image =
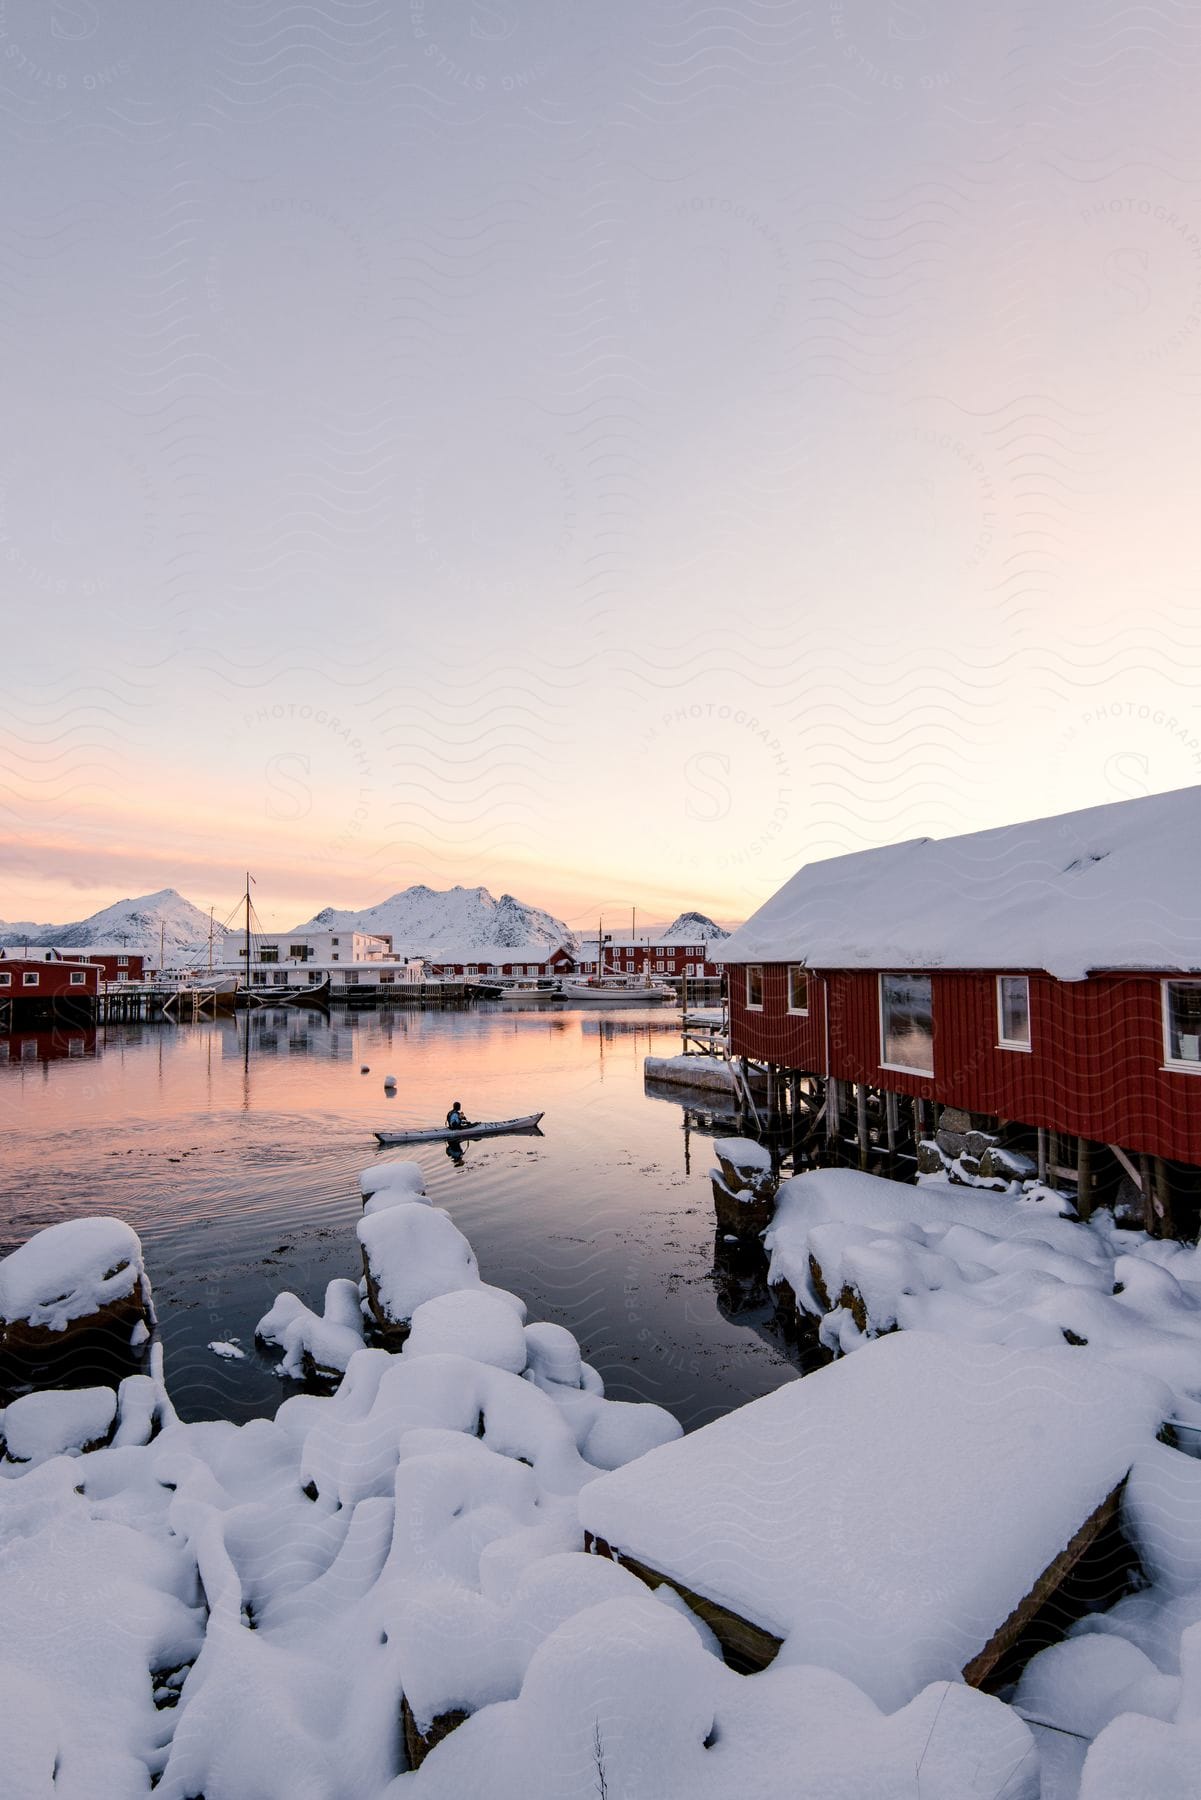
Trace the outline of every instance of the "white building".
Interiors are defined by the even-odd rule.
[[[347,963],[356,965],[399,962],[390,936],[346,929],[335,932],[282,933],[270,938],[263,934],[255,934],[251,940],[251,964],[328,965]],[[246,966],[246,945],[232,933],[223,947],[227,960],[240,970]]]

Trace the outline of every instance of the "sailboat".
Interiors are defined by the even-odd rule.
[[[263,979],[261,967],[256,979],[253,967],[252,950],[252,906],[250,890],[253,878],[247,870],[244,898],[244,944],[245,972],[238,980],[232,1003],[239,1008],[254,1008],[270,1005],[285,1005],[321,1008],[328,1007],[332,983],[327,970],[322,978],[303,982],[289,981],[284,970],[269,980]]]

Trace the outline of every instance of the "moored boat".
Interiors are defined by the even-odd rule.
[[[665,983],[652,981],[644,977],[604,975],[562,980],[558,983],[558,997],[569,1004],[642,1005],[676,1002],[678,997],[674,989]]]
[[[477,1123],[455,1129],[448,1126],[405,1129],[393,1131],[378,1131],[374,1134],[381,1145],[391,1145],[448,1139],[456,1140],[506,1134],[537,1133],[543,1112],[512,1119]]]

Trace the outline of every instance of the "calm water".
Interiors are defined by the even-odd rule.
[[[562,1322],[574,1332],[615,1398],[652,1399],[670,1407],[689,1429],[776,1386],[796,1372],[771,1335],[766,1305],[737,1311],[713,1265],[714,1224],[707,1174],[720,1125],[643,1091],[642,1058],[679,1049],[678,1016],[671,1012],[391,1011],[323,1014],[284,1009],[193,1025],[112,1027],[96,1033],[20,1034],[0,1040],[0,1251],[8,1251],[39,1227],[89,1213],[116,1213],[135,1227],[143,1241],[164,1340],[169,1387],[183,1416],[241,1418],[272,1412],[287,1388],[254,1345],[254,1326],[280,1290],[291,1289],[320,1311],[325,1282],[338,1275],[359,1278],[357,1173],[384,1156],[419,1160],[434,1202],[446,1208],[473,1244],[484,1279],[522,1294],[533,1318]],[[503,1117],[544,1110],[543,1135],[467,1143],[457,1165],[441,1143],[380,1152],[372,1131],[439,1121],[456,1097],[472,1117]],[[246,1360],[225,1362],[207,1348],[211,1340],[237,1340]],[[382,1091],[386,1073],[399,1080],[393,1097]]]

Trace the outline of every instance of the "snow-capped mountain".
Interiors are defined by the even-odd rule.
[[[698,942],[708,944],[716,944],[727,938],[731,934],[708,917],[695,911],[682,912],[655,941],[666,943]]]
[[[528,945],[550,950],[559,944],[574,945],[574,935],[564,922],[505,893],[497,900],[485,887],[467,888],[457,886],[442,892],[417,884],[371,907],[359,910],[326,908],[293,930],[353,930],[389,934],[398,953],[451,958],[458,952],[470,953],[488,948],[523,948]]]
[[[152,955],[157,963],[161,943],[167,960],[182,958],[208,946],[210,917],[171,888],[147,895],[119,901],[76,923],[34,926],[35,937],[21,925],[3,927],[0,943],[15,948],[27,943],[62,948],[79,949],[94,946],[112,946]],[[214,926],[214,943],[224,937],[224,926]]]

